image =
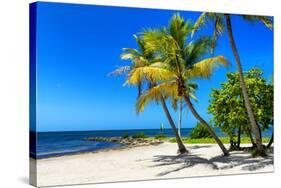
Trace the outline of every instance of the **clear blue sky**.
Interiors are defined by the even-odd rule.
[[[136,87],[122,87],[125,77],[110,77],[106,75],[117,67],[130,63],[120,60],[121,49],[125,47],[135,48],[136,44],[132,35],[146,28],[152,28],[166,25],[175,11],[150,9],[128,8],[71,4],[47,3],[38,3],[37,20],[37,125],[37,131],[61,131],[84,130],[135,129],[158,128],[162,121],[167,129],[169,125],[161,107],[154,104],[147,106],[144,112],[137,116],[134,107],[137,94]],[[261,24],[253,24],[246,22],[237,16],[232,16],[234,35],[245,71],[254,66],[260,67],[268,78],[273,72],[273,33]],[[199,87],[197,94],[199,101],[195,105],[200,114],[207,119],[211,116],[206,114],[211,87],[219,88],[219,83],[226,80],[225,75],[227,71],[235,71],[236,67],[227,36],[223,35],[219,40],[216,54],[225,55],[233,65],[229,68],[218,68],[210,80],[198,80]],[[183,127],[193,127],[197,122],[189,111],[184,111]],[[199,12],[179,11],[185,19],[195,20],[200,14]],[[197,34],[209,35],[213,34],[211,25]],[[175,122],[179,116],[171,109]]]

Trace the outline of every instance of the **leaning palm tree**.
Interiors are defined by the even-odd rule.
[[[128,66],[123,66],[110,73],[109,75],[116,75],[125,74],[129,77],[134,73],[136,69],[140,68],[144,68],[148,66],[153,63],[157,62],[160,59],[152,55],[154,54],[146,52],[145,48],[144,41],[140,39],[137,35],[133,35],[136,40],[139,49],[125,48],[124,47],[123,52],[121,55],[121,59],[124,60],[130,60],[132,64]],[[160,92],[160,94],[159,92],[156,100],[156,98],[153,100],[161,103],[167,118],[175,135],[178,147],[178,151],[181,153],[185,153],[188,151],[187,150],[182,141],[182,140],[177,131],[176,126],[173,120],[165,101],[168,97],[172,98],[173,102],[174,101],[176,100],[172,96],[168,96]],[[138,114],[141,110],[142,111],[138,104],[140,100],[142,100],[143,97],[144,87],[145,84],[148,85],[148,88],[155,86],[157,86],[157,83],[153,80],[138,76],[138,78],[136,78],[136,82],[134,83],[138,88],[138,101],[136,106],[136,110]],[[124,85],[126,85],[126,81]]]
[[[243,71],[240,59],[234,38],[232,28],[231,19],[231,15],[229,14],[213,13],[203,12],[198,19],[195,25],[194,33],[201,25],[205,25],[206,21],[210,21],[214,24],[214,28],[212,44],[212,51],[215,47],[215,45],[218,35],[220,35],[224,32],[226,27],[231,46],[235,59],[237,65],[238,71],[240,78],[240,82],[244,100],[246,109],[251,127],[253,133],[255,137],[257,149],[257,153],[262,156],[265,155],[265,151],[262,145],[262,141],[261,132],[259,131],[259,127],[255,119],[253,112],[252,107],[249,100],[247,89],[243,75]],[[263,16],[241,15],[243,19],[252,22],[261,22],[268,28],[272,29],[273,25],[273,22],[268,16]]]
[[[208,124],[199,114],[194,107],[189,96],[189,90],[186,85],[193,79],[198,78],[209,78],[217,65],[222,64],[227,65],[226,59],[222,56],[218,56],[204,59],[203,57],[206,55],[211,44],[211,41],[209,37],[202,37],[194,41],[188,41],[193,30],[194,26],[191,22],[187,22],[176,13],[171,20],[169,26],[161,29],[147,30],[142,33],[143,40],[145,41],[145,47],[147,51],[152,52],[160,56],[161,56],[162,61],[156,62],[146,67],[137,68],[126,81],[131,84],[136,84],[139,77],[149,79],[159,83],[157,86],[151,88],[147,91],[147,95],[153,95],[159,90],[167,96],[178,96],[178,98],[183,98],[194,116],[207,128],[209,132],[218,144],[225,155],[228,155],[228,152],[213,130]]]
[[[182,98],[180,98],[179,101],[179,105],[178,120],[178,133],[181,137],[181,129],[182,119],[182,115],[184,107],[184,102]],[[197,101],[197,98],[196,98],[194,93],[195,91],[198,87],[198,85],[194,82],[190,83],[189,82],[188,87],[189,92],[188,95],[192,98],[196,101]]]

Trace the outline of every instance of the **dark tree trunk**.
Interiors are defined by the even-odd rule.
[[[229,155],[228,151],[227,150],[224,146],[220,139],[217,136],[213,130],[208,124],[197,112],[193,106],[193,105],[190,100],[188,96],[185,94],[183,94],[183,96],[187,104],[195,118],[199,120],[207,129],[210,134],[215,140],[223,152],[225,156]]]
[[[270,148],[274,140],[273,136],[274,138],[274,133],[272,131],[272,135],[270,140],[266,147],[266,148]]]
[[[252,144],[252,147],[256,147],[256,145],[252,136],[250,129],[247,129],[247,132]]]
[[[241,126],[239,126],[238,131],[237,145],[238,150],[240,148],[241,138]]]
[[[255,120],[255,119],[251,105],[249,99],[248,95],[245,81],[243,76],[243,72],[239,56],[234,39],[232,31],[231,21],[230,16],[229,14],[225,14],[227,27],[228,34],[230,41],[231,46],[236,62],[240,79],[240,83],[242,90],[243,98],[245,102],[245,105],[249,119],[252,131],[255,137],[257,148],[257,154],[261,156],[263,156],[266,154],[265,151],[264,147],[262,146],[262,142],[261,137],[259,133],[259,128]]]
[[[229,137],[230,146],[230,150],[234,150],[235,148],[235,144],[233,140],[233,139],[232,135],[231,137]]]
[[[178,133],[181,138],[181,127],[182,117],[183,103],[181,98],[180,100],[179,114],[178,125]]]
[[[182,141],[180,136],[179,135],[175,124],[170,114],[166,104],[165,101],[165,100],[162,96],[161,99],[161,103],[165,113],[171,126],[174,133],[176,137],[176,140],[178,145],[179,151],[181,154],[185,153],[189,152],[188,151],[184,145]]]

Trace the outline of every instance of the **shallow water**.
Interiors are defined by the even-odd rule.
[[[94,137],[120,137],[125,134],[129,134],[131,136],[137,133],[142,132],[149,136],[154,136],[162,132],[158,129],[147,129],[145,130],[131,130],[97,131],[83,131],[61,132],[41,132],[36,134],[32,131],[30,135],[33,141],[37,137],[37,147],[31,147],[36,144],[31,144],[30,151],[31,149],[30,156],[34,158],[43,158],[71,154],[84,152],[97,151],[97,150],[115,148],[125,146],[119,143],[111,142],[89,141],[82,140],[83,138]],[[165,129],[162,133],[169,137],[173,137],[174,135],[172,129]],[[191,128],[185,128],[181,130],[183,138],[190,134]],[[262,134],[265,137],[270,137],[273,129],[270,129]],[[218,129],[215,129],[218,136],[227,136]]]

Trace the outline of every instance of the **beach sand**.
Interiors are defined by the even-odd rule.
[[[58,157],[37,160],[37,186],[46,186],[72,184],[97,183],[106,182],[157,179],[188,177],[235,174],[265,172],[273,172],[273,155],[271,154],[265,158],[252,158],[250,153],[239,151],[231,152],[231,156],[223,157],[220,148],[214,144],[186,144],[189,154],[179,155],[176,152],[178,146],[174,143],[168,143],[164,143],[156,146],[147,146],[91,153],[73,155]],[[30,160],[34,163],[36,160]]]

